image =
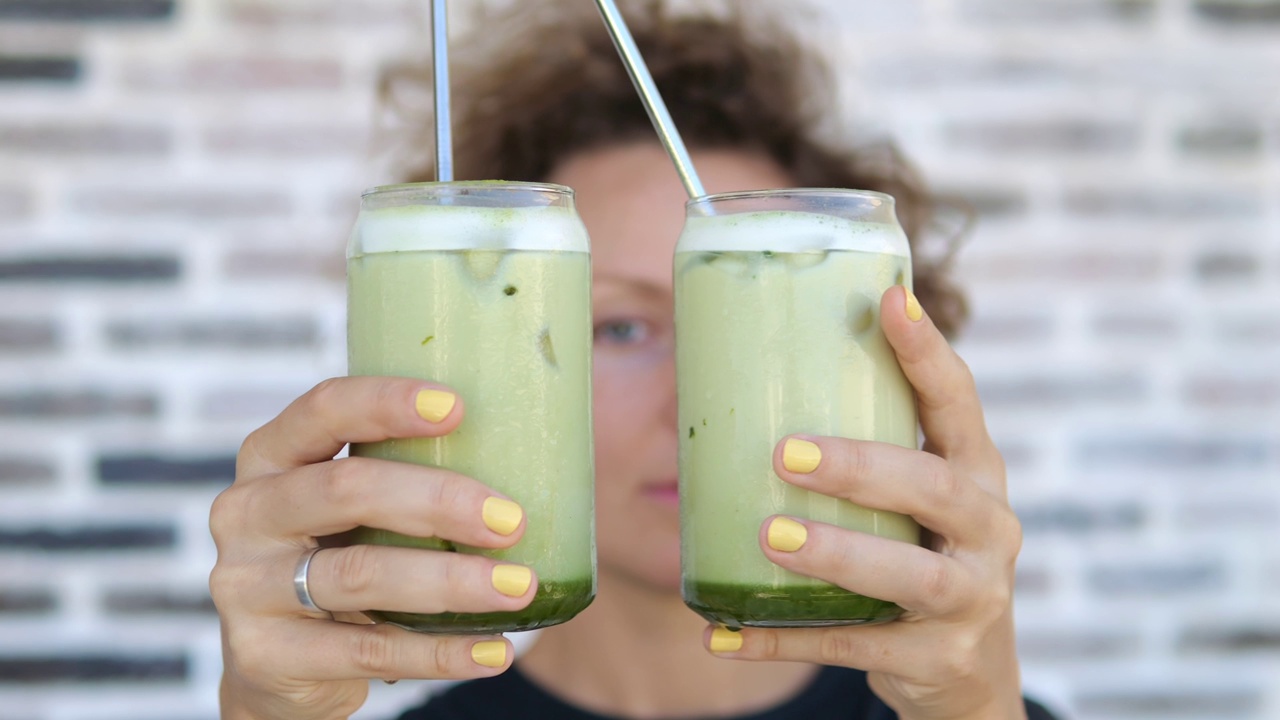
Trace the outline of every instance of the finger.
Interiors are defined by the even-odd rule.
[[[514,655],[511,644],[500,636],[451,636],[413,633],[390,625],[355,625],[307,619],[284,620],[274,642],[265,642],[261,631],[231,634],[229,641],[244,673],[259,672],[268,677],[286,676],[312,681],[362,679],[468,679],[498,675],[509,667]]]
[[[906,641],[900,622],[885,625],[826,628],[795,628],[781,629],[747,628],[735,632],[719,626],[707,627],[703,637],[704,646],[716,656],[749,661],[791,661],[857,668],[869,672],[883,672],[902,675],[902,647]]]
[[[462,400],[452,391],[440,385],[406,378],[372,377],[340,377],[324,381],[289,405],[280,415],[249,435],[242,446],[237,461],[237,478],[249,478],[332,459],[347,443],[379,441],[392,438],[433,437],[445,435],[453,431],[461,421],[464,411]]]
[[[334,613],[371,610],[432,614],[448,612],[511,612],[527,607],[537,590],[537,576],[526,566],[500,562],[480,556],[407,548],[364,545],[342,548],[326,548],[316,553],[311,562],[308,579],[312,597],[318,606]],[[284,597],[284,608],[301,608],[296,599]],[[290,567],[281,567],[281,573],[288,571]]]
[[[992,526],[1004,520],[999,516],[1008,509],[970,480],[957,474],[947,461],[935,455],[890,444],[806,435],[787,437],[776,446],[773,459],[775,472],[785,481],[812,491],[848,500],[860,506],[908,515],[927,528],[962,546],[986,544]]]
[[[920,422],[926,437],[939,454],[947,458],[984,455],[993,450],[973,377],[968,367],[954,351],[912,295],[901,285],[886,290],[881,302],[881,323],[886,336],[894,350],[905,375],[916,391],[920,413]]]
[[[770,561],[793,572],[823,580],[860,595],[895,603],[906,610],[932,617],[949,616],[967,610],[969,600],[979,595],[975,590],[976,579],[970,570],[957,559],[915,545],[819,523],[782,516],[774,516],[763,522],[759,534],[760,546]]]
[[[478,547],[507,547],[518,541],[525,527],[525,515],[520,505],[473,479],[447,470],[370,458],[352,457],[309,465],[239,489],[247,525],[270,537],[308,538],[332,535],[360,526],[373,527],[415,537],[438,537]]]

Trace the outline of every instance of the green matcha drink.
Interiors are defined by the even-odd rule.
[[[500,551],[482,550],[432,538],[412,538],[370,527],[354,532],[354,542],[397,545],[478,554],[535,568],[540,589],[529,608],[512,613],[430,615],[372,611],[373,618],[423,632],[488,633],[524,630],[565,622],[587,606],[595,594],[595,563],[590,383],[591,330],[588,240],[567,187],[513,183],[452,183],[395,186],[366,192],[348,252],[348,322],[349,372],[353,375],[405,376],[439,381],[458,391],[466,402],[466,417],[457,430],[445,438],[397,440],[351,446],[351,454],[447,468],[474,478],[520,503],[528,516],[525,535],[515,547]]]
[[[675,278],[683,591],[686,603],[705,618],[729,626],[799,627],[866,623],[892,619],[902,612],[895,604],[861,596],[785,570],[770,562],[759,549],[758,530],[769,515],[785,514],[918,544],[921,532],[913,520],[900,514],[871,510],[783,483],[772,470],[772,449],[786,435],[796,433],[864,439],[917,448],[916,400],[879,325],[880,296],[894,284],[912,285],[910,254],[906,237],[895,220],[892,197],[841,190],[791,190],[714,196],[692,201],[675,257]]]

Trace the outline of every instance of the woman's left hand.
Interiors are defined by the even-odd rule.
[[[905,720],[1024,719],[1012,616],[1015,561],[1021,545],[1021,527],[1008,503],[1003,459],[988,434],[972,374],[904,288],[894,287],[882,298],[881,325],[918,397],[920,420],[926,440],[923,452],[888,444],[827,437],[785,438],[774,451],[775,470],[784,481],[823,494],[847,499],[862,506],[908,514],[927,529],[928,547],[920,547],[802,519],[768,518],[761,527],[760,544],[771,562],[801,574],[825,580],[856,593],[897,603],[906,613],[892,624],[814,629],[747,629],[739,633],[709,628],[704,641],[717,655],[748,660],[788,660],[866,669],[872,690]],[[810,452],[809,464],[788,462],[787,444]],[[811,471],[813,448],[796,442],[816,444],[821,458]]]

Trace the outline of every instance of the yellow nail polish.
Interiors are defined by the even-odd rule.
[[[518,528],[523,518],[523,510],[516,502],[496,497],[490,497],[483,503],[482,514],[484,524],[491,530],[502,535],[510,535]]]
[[[767,531],[767,541],[769,546],[776,550],[784,552],[794,552],[800,549],[807,540],[807,528],[802,524],[787,517],[778,517],[771,522]]]
[[[906,314],[909,320],[913,322],[919,322],[923,317],[923,309],[919,301],[912,291],[904,287],[906,294]]]
[[[483,641],[473,644],[471,651],[473,661],[480,665],[491,668],[499,668],[504,666],[506,662],[507,647],[504,641]]]
[[[424,389],[417,394],[415,403],[418,414],[423,418],[431,422],[439,422],[445,419],[453,409],[457,399],[455,395],[448,392],[431,389]]]
[[[518,565],[498,565],[493,568],[491,578],[493,587],[502,594],[511,597],[522,597],[528,590],[532,581],[532,572],[530,568]]]
[[[822,456],[819,446],[811,442],[795,438],[791,438],[786,441],[783,450],[783,464],[785,469],[791,472],[803,474],[811,473],[819,466]]]
[[[730,653],[739,651],[742,647],[744,642],[741,632],[734,632],[722,627],[717,627],[713,631],[710,641],[710,650],[714,653]]]

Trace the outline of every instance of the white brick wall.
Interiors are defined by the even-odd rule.
[[[1280,197],[1280,3],[1273,0],[829,0],[833,23],[819,35],[849,71],[842,134],[884,128],[900,139],[941,189],[970,198],[985,214],[961,259],[976,318],[960,348],[980,378],[992,427],[1009,457],[1013,498],[1027,526],[1018,609],[1027,684],[1085,717],[1121,720],[1164,718],[1280,719]],[[243,436],[316,380],[344,371],[340,248],[360,189],[386,179],[368,158],[375,68],[404,48],[423,45],[418,3],[407,0],[177,0],[116,0],[28,3],[0,0],[0,720],[208,719],[216,716],[217,627],[204,592],[213,554],[206,527],[208,501],[228,479],[230,459]],[[422,689],[377,687],[369,718]],[[30,19],[31,7],[59,8],[75,17]]]

